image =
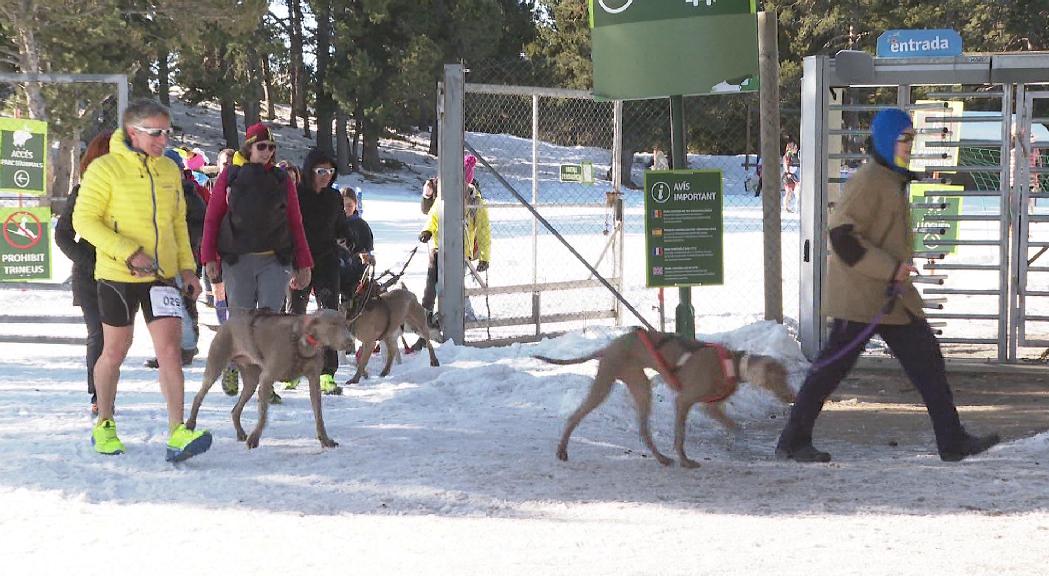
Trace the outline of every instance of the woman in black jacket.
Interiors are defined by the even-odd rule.
[[[337,240],[350,238],[340,193],[330,186],[336,175],[335,161],[331,156],[319,149],[312,149],[305,158],[302,170],[302,179],[298,186],[298,199],[306,237],[313,260],[313,268],[310,283],[302,289],[292,291],[289,308],[292,313],[305,314],[311,291],[315,296],[320,308],[337,310],[339,306],[339,262],[337,250]],[[338,367],[338,352],[329,348],[324,348],[325,360],[321,376],[321,389],[326,394],[341,394],[341,388],[335,384],[334,375]]]
[[[98,414],[97,399],[94,383],[94,368],[103,348],[103,335],[97,296],[97,286],[94,276],[96,254],[94,246],[82,238],[77,239],[72,223],[72,215],[78,196],[79,184],[72,189],[55,229],[56,244],[73,263],[72,278],[73,305],[81,307],[87,332],[86,353],[87,382],[88,391],[91,396],[91,410],[93,416]],[[109,152],[109,142],[112,135],[112,131],[104,131],[96,136],[89,144],[79,164],[80,174],[84,173],[93,160]]]

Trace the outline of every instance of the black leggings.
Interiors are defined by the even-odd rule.
[[[87,384],[92,403],[97,401],[94,382],[94,371],[95,365],[102,352],[104,342],[99,307],[97,287],[96,281],[92,280],[78,282],[76,286],[76,299],[82,311],[85,325],[87,329],[86,350]]]
[[[302,290],[293,290],[289,308],[292,313],[299,314],[305,314],[311,291],[315,293],[320,309],[339,310],[339,271],[338,258],[333,254],[315,257],[311,277],[311,283]],[[339,367],[338,351],[324,347],[324,363],[322,374],[334,375]]]
[[[876,331],[884,340],[921,396],[931,419],[940,453],[956,451],[967,435],[961,423],[945,373],[945,364],[939,344],[925,319],[911,316],[911,323],[903,325],[879,325]],[[779,446],[790,451],[811,444],[815,422],[825,402],[853,367],[863,350],[866,341],[845,352],[841,351],[868,326],[863,323],[835,319],[828,342],[820,352],[813,366],[838,355],[836,360],[814,371],[810,371],[798,394],[787,424],[780,437]]]

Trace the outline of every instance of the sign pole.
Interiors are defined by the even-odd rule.
[[[675,170],[687,170],[686,141],[685,125],[682,95],[670,96],[672,167]],[[691,304],[691,287],[680,287],[679,292],[679,302],[675,310],[676,334],[690,338],[695,338],[695,330],[694,309]]]

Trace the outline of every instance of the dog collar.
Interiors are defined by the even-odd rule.
[[[304,334],[304,338],[307,344],[312,347],[316,347],[319,345],[319,341],[311,335],[307,333],[308,334]]]

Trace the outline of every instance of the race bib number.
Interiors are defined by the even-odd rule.
[[[168,286],[153,286],[150,290],[150,299],[154,317],[180,317],[182,313],[182,298],[180,292],[176,287]]]

